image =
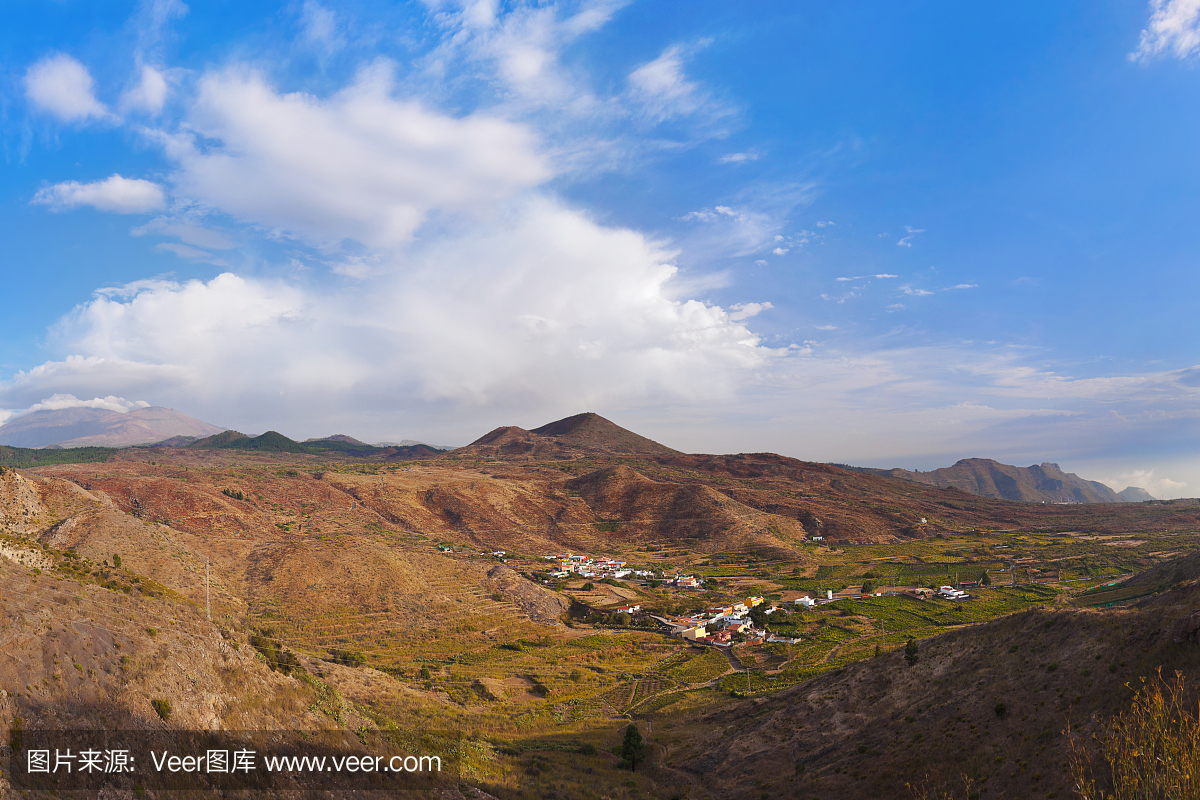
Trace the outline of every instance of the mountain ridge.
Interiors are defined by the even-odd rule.
[[[900,469],[851,468],[885,477],[891,477],[943,488],[955,488],[981,497],[1038,503],[1118,503],[1127,501],[1110,487],[1097,481],[1086,480],[1073,473],[1065,473],[1058,464],[1051,462],[1019,467],[984,458],[964,458],[951,466],[923,472]]]

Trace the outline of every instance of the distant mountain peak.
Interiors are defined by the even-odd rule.
[[[120,447],[147,445],[180,436],[197,437],[211,436],[224,429],[190,417],[172,409],[152,406],[123,412],[85,407],[37,411],[15,418],[0,426],[0,444],[28,448],[67,448],[91,446]]]
[[[364,447],[371,446],[351,436],[343,434],[335,434],[330,436],[306,439],[304,443],[323,442],[341,442]]]
[[[649,455],[679,455],[678,451],[632,432],[593,412],[585,412],[555,421],[529,431],[539,436],[556,438],[561,443],[618,453]]]
[[[663,456],[680,455],[677,451],[634,433],[593,412],[586,412],[557,420],[529,431],[515,426],[502,426],[491,431],[457,452],[463,455],[558,459],[575,457],[585,451],[599,451],[617,454]]]

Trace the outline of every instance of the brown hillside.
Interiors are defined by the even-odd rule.
[[[1064,503],[1112,503],[1125,501],[1109,487],[1101,483],[1083,479],[1073,473],[1064,473],[1057,464],[1047,462],[1027,467],[1018,467],[1004,464],[988,459],[971,458],[958,461],[953,466],[926,472],[915,472],[899,469],[887,470],[886,475],[940,487],[951,487],[981,496],[1029,502]]]
[[[579,493],[599,519],[608,521],[608,526],[636,541],[646,542],[686,544],[698,552],[762,552],[788,558],[798,557],[795,545],[786,543],[804,539],[804,529],[790,520],[782,520],[744,505],[708,486],[679,484],[654,481],[623,464],[584,475],[568,482],[566,488]]]
[[[568,460],[580,456],[580,450],[514,426],[506,426],[495,429],[467,446],[453,451],[455,457],[471,456],[493,458],[540,460]]]
[[[777,693],[706,714],[695,736],[676,737],[666,763],[693,779],[706,797],[887,797],[906,784],[961,797],[974,790],[989,798],[1072,797],[1065,764],[1069,756],[1067,723],[1085,743],[1098,728],[1097,721],[1125,708],[1141,677],[1181,670],[1193,677],[1200,663],[1194,624],[1181,626],[1195,602],[1190,589],[1159,597],[1159,607],[1105,612],[1058,610],[1031,611],[920,641],[917,665],[906,665],[902,647]]]
[[[587,412],[562,419],[534,429],[530,432],[540,436],[553,438],[564,444],[612,453],[662,456],[675,454],[679,452],[623,428],[595,413]]]

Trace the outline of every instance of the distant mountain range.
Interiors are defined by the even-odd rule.
[[[1064,473],[1058,464],[1048,462],[1023,468],[1005,464],[989,459],[969,458],[960,460],[952,466],[925,472],[900,469],[856,469],[878,475],[897,478],[943,488],[956,488],[978,496],[1027,502],[1056,503],[1105,503],[1136,502],[1155,499],[1142,488],[1128,487],[1119,494],[1105,484],[1084,479],[1073,473]]]
[[[299,442],[272,430],[256,437],[208,424],[171,409],[152,407],[122,413],[88,407],[34,412],[0,425],[0,445],[22,448],[58,448],[155,446],[257,451],[267,453],[328,454],[395,460],[428,458],[452,451],[455,456],[532,460],[567,460],[598,453],[668,459],[684,454],[624,428],[593,412],[581,413],[529,430],[513,426],[498,427],[463,448],[437,447],[413,440],[370,445],[343,433]],[[970,458],[930,472],[840,466],[859,472],[946,488],[954,488],[983,497],[1038,503],[1105,503],[1138,502],[1156,499],[1143,488],[1128,487],[1119,493],[1100,482],[1085,480],[1049,462],[1022,468],[983,458]]]
[[[269,431],[261,435],[252,437],[237,431],[227,430],[206,438],[181,442],[172,445],[200,449],[219,449],[252,451],[273,453],[322,454],[337,453],[359,457],[381,457],[388,460],[404,460],[439,455],[442,451],[424,444],[405,446],[378,447],[366,444],[350,436],[338,434],[328,437],[297,442],[275,431]]]
[[[122,413],[94,408],[76,408],[38,411],[16,418],[0,426],[0,445],[28,448],[124,447],[152,444],[177,436],[192,437],[206,437],[219,433],[223,429],[168,408],[148,407]]]

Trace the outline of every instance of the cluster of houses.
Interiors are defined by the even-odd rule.
[[[654,572],[647,570],[637,570],[626,568],[626,562],[605,558],[594,559],[588,556],[569,554],[543,556],[546,560],[558,562],[558,569],[549,574],[554,578],[565,578],[573,574],[581,577],[592,578],[623,578],[631,576],[642,578],[653,577]]]
[[[747,643],[776,642],[794,642],[795,640],[777,636],[756,628],[748,617],[749,610],[763,604],[764,598],[751,596],[730,605],[713,607],[691,616],[678,618],[672,621],[675,626],[674,633],[690,641],[722,647],[730,647],[736,635],[741,634]],[[773,607],[765,611],[768,615],[777,609]]]

